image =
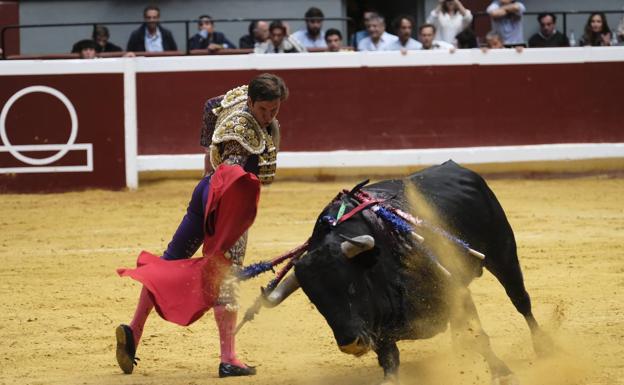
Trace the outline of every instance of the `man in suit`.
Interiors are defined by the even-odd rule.
[[[214,23],[212,19],[209,15],[203,15],[199,17],[198,26],[199,32],[189,39],[189,49],[207,49],[210,51],[216,51],[223,48],[237,48],[232,42],[227,39],[223,33],[214,30]]]
[[[136,30],[131,33],[127,46],[127,51],[143,51],[152,52],[173,51],[177,50],[177,46],[171,32],[159,25],[160,15],[160,10],[157,6],[149,5],[144,10],[144,23]]]

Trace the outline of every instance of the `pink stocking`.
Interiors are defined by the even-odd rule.
[[[235,337],[234,333],[236,325],[237,313],[236,311],[229,311],[222,305],[214,306],[215,319],[219,330],[221,355],[221,362],[245,368],[247,367],[245,364],[236,358],[235,345]]]
[[[153,302],[151,298],[147,289],[143,287],[141,292],[134,316],[130,324],[133,334],[135,344],[135,348],[137,347],[141,338],[146,320],[154,306]]]

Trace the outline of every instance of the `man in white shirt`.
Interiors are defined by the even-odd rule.
[[[377,15],[370,19],[367,29],[369,36],[363,39],[359,42],[357,47],[358,51],[378,51],[383,50],[385,46],[399,39],[397,36],[390,34],[385,31],[385,22],[383,16]]]
[[[316,7],[311,7],[305,12],[306,24],[306,29],[301,29],[292,34],[291,37],[295,39],[306,48],[326,48],[327,46],[324,37],[325,33],[322,29],[322,25],[324,16],[322,10]]]
[[[434,39],[436,31],[435,25],[430,24],[424,24],[419,27],[419,39],[422,44],[422,50],[439,50],[443,49],[448,50],[452,50],[456,47],[444,41]]]
[[[388,50],[397,51],[418,50],[422,48],[422,44],[411,37],[415,23],[413,18],[408,15],[402,15],[397,18],[394,23],[393,23],[398,36],[397,40],[385,46],[383,50]]]

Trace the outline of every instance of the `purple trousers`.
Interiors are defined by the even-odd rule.
[[[205,206],[209,192],[211,175],[201,179],[193,191],[186,213],[184,216],[167,248],[161,257],[166,260],[187,259],[194,255],[202,244],[204,239],[204,220]]]

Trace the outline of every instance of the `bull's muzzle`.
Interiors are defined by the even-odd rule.
[[[370,351],[372,347],[370,342],[360,336],[358,336],[355,341],[347,345],[338,346],[342,352],[347,354],[351,354],[357,357],[359,357],[365,354]]]

